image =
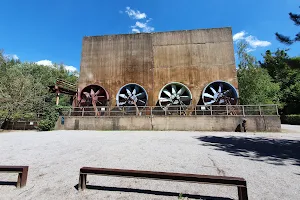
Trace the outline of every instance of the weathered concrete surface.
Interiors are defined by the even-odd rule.
[[[81,65],[79,83],[79,92],[88,85],[93,84],[101,85],[110,94],[110,105],[114,106],[117,92],[124,85],[130,83],[137,83],[144,87],[147,91],[149,100],[147,105],[155,106],[158,100],[159,91],[168,83],[173,82],[180,82],[188,86],[192,93],[193,97],[193,105],[198,103],[202,91],[207,84],[213,81],[220,80],[226,81],[238,88],[231,28],[217,28],[213,29],[204,29],[184,31],[178,31],[155,33],[127,34],[119,35],[83,37]]]
[[[131,117],[65,117],[65,122],[64,126],[61,125],[59,119],[58,121],[56,129],[61,130],[73,130],[77,129],[75,125],[75,121],[78,120],[79,124],[78,129],[81,130],[151,130],[162,131],[164,130],[187,131],[235,131],[238,125],[241,123],[242,117],[230,116],[190,116],[186,117],[174,116],[169,116],[139,117],[133,116]],[[247,123],[247,131],[255,132],[259,131],[280,132],[281,128],[281,123],[279,117],[275,116],[266,116],[262,117],[252,116],[250,117],[246,117]]]

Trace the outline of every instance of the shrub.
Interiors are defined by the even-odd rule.
[[[38,130],[43,131],[49,131],[53,129],[55,125],[55,123],[49,119],[44,119],[40,121],[39,120],[38,126]]]
[[[282,123],[287,124],[296,125],[300,125],[300,114],[295,114],[291,115],[287,115],[282,117]]]

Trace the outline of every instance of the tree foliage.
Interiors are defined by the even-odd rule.
[[[288,45],[290,45],[296,42],[299,42],[300,40],[300,32],[299,32],[292,38],[293,37],[283,35],[277,32],[278,33],[275,33],[276,36],[279,41]],[[296,26],[300,26],[300,14],[296,14],[291,12],[289,14],[290,20],[292,20]]]
[[[240,99],[240,103],[245,105],[252,104],[254,105],[259,104],[279,104],[279,91],[280,89],[279,84],[273,82],[273,80],[266,69],[261,68],[255,58],[247,52],[248,46],[246,42],[239,42],[238,45],[238,53],[237,51],[239,61],[238,68],[238,76]]]
[[[282,110],[284,114],[295,114],[300,113],[300,70],[299,65],[300,57],[290,58],[288,55],[286,50],[279,50],[279,48],[276,52],[272,52],[268,50],[263,57],[263,61],[260,64],[262,68],[266,69],[275,82],[280,85],[280,103],[284,106],[283,110]]]
[[[3,52],[0,52],[0,114],[0,118],[5,118],[10,120],[32,116],[32,118],[36,118],[38,115],[42,115],[46,116],[45,112],[51,112],[48,110],[55,110],[55,94],[49,93],[49,89],[48,86],[55,84],[56,78],[61,78],[73,83],[77,82],[77,73],[72,73],[66,70],[63,65],[54,65],[53,67],[38,65],[34,63],[29,63],[11,59],[4,56]],[[62,96],[61,105],[70,105],[70,97],[66,95]]]

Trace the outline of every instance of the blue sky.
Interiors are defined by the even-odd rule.
[[[94,0],[1,0],[0,48],[8,55],[20,58],[20,60],[50,64],[54,62],[63,63],[71,69],[73,65],[79,70],[82,39],[85,36],[139,32],[182,30],[205,28],[232,27],[236,39],[246,40],[251,46],[251,53],[258,57],[268,49],[275,50],[279,48],[290,48],[290,56],[300,56],[300,43],[288,47],[277,42],[274,33],[278,32],[288,35],[295,35],[299,28],[293,25],[288,16],[288,12],[300,13],[300,0],[211,0],[207,1],[199,0],[153,0],[149,1],[135,0],[112,0],[108,1]]]

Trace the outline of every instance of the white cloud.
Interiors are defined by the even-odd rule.
[[[235,34],[234,33],[233,40],[234,41],[238,41],[244,39],[244,37],[247,33],[244,31],[240,31],[242,32],[239,32]]]
[[[129,7],[126,7],[126,9],[123,13],[123,11],[119,11],[120,14],[122,14],[125,12],[130,18],[135,20],[139,20],[140,21],[136,21],[134,25],[130,26],[131,28],[131,32],[134,33],[139,33],[144,32],[149,33],[154,31],[155,30],[154,27],[150,26],[149,23],[152,19],[151,18],[147,19],[147,15],[146,13],[142,13],[138,10],[134,10]]]
[[[74,72],[78,70],[73,66],[64,65],[65,69],[71,72]]]
[[[148,20],[144,23],[139,21],[138,20],[134,26],[131,26],[132,30],[132,32],[133,32],[137,33],[138,32],[136,31],[143,32],[149,33],[154,31],[154,27],[148,25],[148,23],[152,20],[150,19]]]
[[[245,49],[247,53],[251,52],[256,50],[257,49],[247,48]]]
[[[54,63],[52,61],[48,60],[42,60],[37,62],[36,63],[36,64],[41,65],[52,67],[54,66]],[[75,72],[78,70],[73,66],[64,65],[64,68],[67,70],[71,72]]]
[[[19,59],[19,57],[15,54],[4,54],[4,57],[8,59],[20,60]]]
[[[132,32],[135,33],[140,33],[140,30],[135,28],[132,28]]]
[[[267,41],[263,41],[258,39],[257,37],[250,35],[248,35],[248,33],[244,31],[242,31],[233,35],[233,41],[237,42],[241,40],[245,40],[249,45],[252,48],[248,48],[247,51],[248,52],[254,51],[259,47],[266,47],[271,45],[271,42]]]
[[[41,65],[53,67],[55,65],[51,62],[53,61],[47,60],[42,60],[37,62],[36,63],[36,64]]]
[[[145,19],[147,17],[146,13],[142,13],[138,10],[134,10],[129,7],[126,7],[125,13],[127,13],[130,18],[137,19]]]
[[[249,35],[251,36],[249,36],[245,38],[246,42],[248,42],[250,46],[254,48],[261,47],[266,47],[271,45],[271,42],[258,40],[256,37]]]

